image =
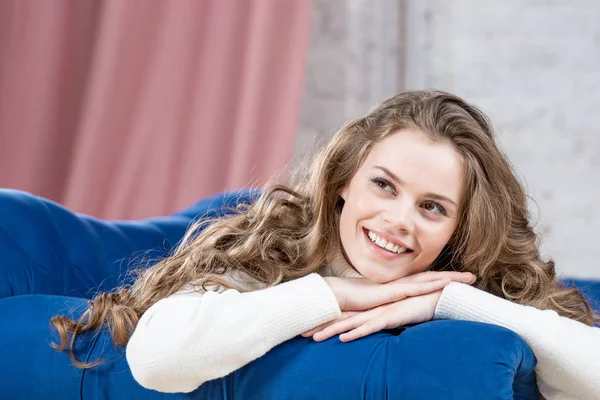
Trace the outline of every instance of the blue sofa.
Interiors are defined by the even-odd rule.
[[[207,382],[190,394],[164,394],[142,388],[133,379],[126,362],[123,348],[115,347],[106,331],[84,335],[75,348],[77,358],[89,361],[102,357],[104,364],[86,371],[73,367],[66,352],[58,353],[48,345],[57,337],[48,324],[50,317],[57,314],[66,314],[77,317],[97,290],[108,290],[129,279],[126,272],[133,263],[163,258],[180,239],[193,219],[221,215],[238,203],[251,201],[257,192],[240,191],[205,199],[174,215],[137,221],[106,221],[73,213],[56,203],[15,190],[0,190],[0,372],[0,398],[5,399],[262,399],[539,399],[534,372],[535,358],[527,345],[513,332],[496,326],[463,321],[435,321],[400,330],[381,332],[351,343],[342,343],[336,337],[318,344],[309,338],[297,337],[277,347],[258,360],[223,378]],[[586,286],[587,295],[600,297],[600,283],[571,282]]]

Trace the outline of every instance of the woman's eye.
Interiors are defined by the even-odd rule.
[[[442,207],[439,203],[432,201],[427,201],[422,204],[422,208],[429,212],[433,214],[440,214],[445,216],[447,215],[446,211],[443,206]]]
[[[372,181],[375,185],[377,185],[380,189],[390,193],[395,193],[395,188],[391,182],[386,179],[382,178],[373,178]]]

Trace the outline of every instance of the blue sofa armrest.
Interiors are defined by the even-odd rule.
[[[185,210],[168,217],[151,218],[139,221],[107,221],[73,212],[52,201],[23,192],[9,189],[0,189],[0,298],[24,294],[51,294],[91,298],[97,290],[112,290],[119,282],[124,280],[133,260],[155,260],[165,257],[183,236],[190,223],[196,218],[203,218],[221,215],[240,202],[247,203],[259,192],[241,191],[211,197],[198,202]]]
[[[568,286],[576,286],[580,291],[588,300],[592,308],[598,313],[600,313],[600,280],[566,278],[562,281]]]
[[[11,322],[0,326],[0,371],[11,371],[0,375],[0,394],[7,399],[80,399],[201,400],[239,399],[247,400],[382,399],[426,400],[430,399],[463,400],[481,399],[520,400],[539,399],[534,373],[535,359],[530,349],[517,334],[498,326],[464,321],[435,321],[422,324],[400,331],[379,332],[353,342],[343,343],[336,337],[323,342],[315,342],[310,338],[297,337],[276,347],[260,358],[225,377],[206,382],[193,392],[186,394],[167,394],[145,389],[133,379],[121,347],[114,347],[107,330],[99,334],[85,333],[75,349],[78,359],[92,361],[102,357],[104,364],[84,371],[73,367],[67,353],[54,351],[48,344],[56,335],[51,333],[48,322],[52,314],[65,313],[77,318],[87,305],[87,299],[42,295],[25,295],[0,300],[0,320]]]

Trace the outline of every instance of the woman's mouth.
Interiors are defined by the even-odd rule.
[[[384,252],[389,256],[397,256],[408,253],[413,252],[410,249],[403,247],[396,243],[394,243],[385,239],[376,233],[368,230],[363,228],[367,239],[379,252]]]

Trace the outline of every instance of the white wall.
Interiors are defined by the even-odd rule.
[[[401,85],[399,80],[403,78],[400,61],[402,56],[400,39],[401,15],[401,3],[397,0],[313,0],[313,8],[310,44],[304,95],[297,143],[296,156],[301,157],[310,152],[317,141],[328,138],[348,120],[365,113],[374,105],[398,91]]]
[[[532,211],[539,212],[537,229],[544,237],[542,251],[556,260],[558,270],[567,275],[586,277],[600,277],[600,3],[594,0],[562,1],[539,1],[511,0],[485,2],[474,0],[416,0],[407,2],[406,59],[406,88],[435,87],[451,91],[482,107],[498,128],[499,138],[505,150],[526,182],[530,193],[537,205],[532,204]]]

